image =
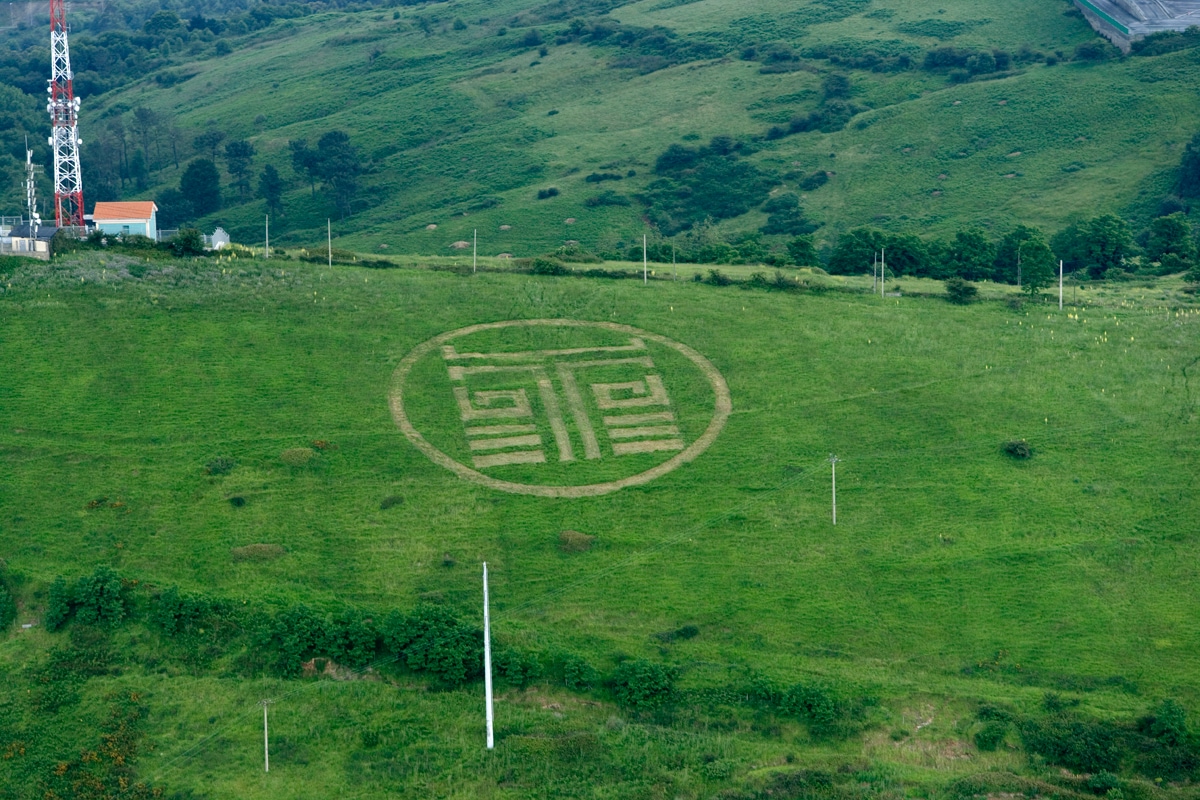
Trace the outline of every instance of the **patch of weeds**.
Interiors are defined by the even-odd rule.
[[[238,465],[234,459],[227,457],[217,457],[206,463],[205,468],[206,473],[210,475],[227,475]]]
[[[1033,449],[1025,439],[1015,439],[1007,442],[1002,446],[1003,453],[1015,459],[1022,460],[1031,458],[1034,453]]]

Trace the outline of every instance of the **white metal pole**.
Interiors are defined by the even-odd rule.
[[[647,238],[644,233],[643,240],[643,256],[644,278],[644,285],[648,284],[648,266],[647,243]]]
[[[486,747],[490,750],[494,748],[494,722],[490,632],[490,619],[488,589],[487,565],[484,561],[483,568],[484,627],[484,653],[486,720]]]
[[[269,214],[265,216],[264,230],[265,228],[265,241],[264,256],[267,260],[270,258],[269,243]]]
[[[473,273],[477,272],[477,229],[473,229]]]
[[[878,287],[878,280],[877,276],[878,268],[878,251],[873,251],[872,278],[873,279],[872,288],[873,293]]]
[[[328,264],[331,269],[332,263],[331,231],[331,222],[327,217],[327,242]]]
[[[1061,312],[1063,309],[1063,262],[1064,261],[1060,260],[1060,276],[1059,309]]]
[[[881,297],[885,296],[885,290],[884,288],[885,284],[886,262],[886,248],[882,248],[881,251],[880,285],[880,291]]]
[[[832,524],[836,526],[837,515],[836,514],[837,509],[836,502],[836,464],[839,460],[835,455],[831,454],[829,460],[831,464],[832,508]]]
[[[264,771],[269,773],[269,746],[268,723],[268,707],[271,701],[263,699],[262,704],[264,711]]]

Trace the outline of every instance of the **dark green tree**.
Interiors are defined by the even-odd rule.
[[[910,234],[894,234],[888,236],[884,243],[886,267],[889,274],[901,275],[928,276],[935,272],[932,266],[935,261],[930,255],[929,245],[916,235]]]
[[[192,141],[196,150],[209,153],[211,161],[216,162],[219,145],[225,140],[226,136],[224,132],[211,127],[210,129],[199,135]]]
[[[306,179],[310,184],[311,193],[315,197],[315,187],[320,175],[316,152],[307,146],[307,140],[301,139],[288,141],[293,169],[297,175]]]
[[[612,677],[613,693],[619,705],[635,710],[651,710],[669,705],[675,700],[675,671],[670,667],[645,660],[624,661],[615,670]]]
[[[194,218],[195,212],[192,202],[178,189],[168,188],[160,193],[155,199],[158,208],[157,217],[158,224],[161,229],[175,229]]]
[[[998,245],[992,272],[992,279],[998,282],[1017,285],[1020,262],[1026,242],[1034,238],[1043,236],[1039,230],[1019,224],[1015,229],[1005,236]]]
[[[1186,147],[1177,172],[1176,192],[1180,197],[1195,198],[1200,198],[1200,133],[1197,133]]]
[[[269,164],[264,167],[259,179],[258,188],[258,196],[265,201],[268,214],[283,215],[283,193],[285,185],[283,180],[274,166]]]
[[[362,168],[358,150],[350,142],[349,135],[341,131],[330,131],[322,136],[318,142],[316,154],[319,174],[324,186],[331,194],[338,209],[344,218],[351,213],[353,200],[358,188],[358,178]]]
[[[1184,271],[1196,261],[1197,250],[1191,226],[1185,213],[1177,212],[1172,214],[1154,219],[1149,226],[1145,250],[1150,261],[1159,263],[1165,268],[1164,273]]]
[[[1111,214],[1104,214],[1069,226],[1057,234],[1052,241],[1054,251],[1064,262],[1064,267],[1072,271],[1085,269],[1092,278],[1100,278],[1110,269],[1121,268],[1126,258],[1132,256],[1135,244],[1129,226],[1121,219]]]
[[[787,243],[787,251],[793,263],[798,266],[816,266],[820,263],[812,237],[808,235],[801,235]]]
[[[887,236],[883,232],[869,228],[856,228],[839,237],[830,259],[828,270],[834,274],[862,274],[872,269],[872,265],[887,242]]]
[[[129,159],[128,176],[137,190],[143,191],[147,188],[149,179],[149,171],[145,156],[141,150],[136,150]]]
[[[1057,273],[1057,261],[1049,245],[1043,237],[1039,235],[1026,241],[1021,250],[1022,289],[1032,297],[1052,283]]]
[[[221,206],[220,177],[214,162],[200,157],[190,163],[180,180],[180,190],[185,197],[189,198],[197,215],[203,216],[219,210]]]
[[[959,277],[967,281],[976,281],[991,278],[996,255],[996,248],[989,240],[984,232],[977,228],[959,229],[948,244],[945,251],[947,277]]]
[[[225,147],[225,156],[228,169],[230,174],[233,178],[233,185],[238,191],[239,196],[244,202],[250,191],[250,177],[251,167],[256,151],[255,147],[249,142],[245,140],[235,140],[227,143]]]

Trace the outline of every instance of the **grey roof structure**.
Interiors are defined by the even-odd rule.
[[[1181,31],[1193,25],[1200,25],[1200,0],[1073,0],[1095,29],[1123,50],[1128,51],[1132,41],[1160,31]]]

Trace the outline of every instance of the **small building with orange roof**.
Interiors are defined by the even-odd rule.
[[[124,201],[122,202],[97,202],[91,217],[96,229],[112,235],[141,235],[157,241],[156,204],[152,201]]]

